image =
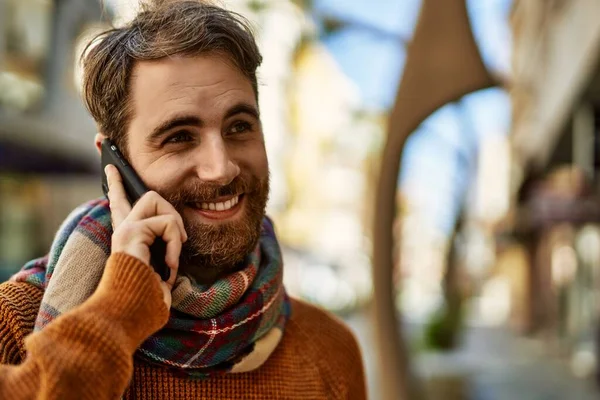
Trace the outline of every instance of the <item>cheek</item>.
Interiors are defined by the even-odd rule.
[[[183,164],[173,158],[168,160],[159,160],[145,167],[140,173],[140,175],[149,188],[161,192],[171,192],[175,187],[179,187],[184,179],[186,171]]]
[[[238,152],[235,156],[235,158],[242,171],[246,170],[246,171],[259,178],[267,178],[269,169],[267,155],[265,149],[264,144],[260,143],[255,145],[248,146],[242,151]]]

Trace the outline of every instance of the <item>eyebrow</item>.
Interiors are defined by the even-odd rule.
[[[167,132],[177,127],[186,126],[202,126],[203,122],[200,118],[190,115],[181,115],[169,119],[153,129],[150,135],[146,136],[148,141],[153,141],[158,139],[162,136]]]
[[[167,132],[175,128],[183,126],[196,126],[200,127],[205,123],[199,117],[192,115],[179,115],[165,121],[153,129],[151,133],[147,137],[147,141],[153,141],[158,139]],[[227,119],[239,114],[247,114],[257,119],[260,119],[260,115],[258,109],[253,105],[246,103],[238,103],[229,109],[225,114],[224,119]]]
[[[225,114],[224,119],[230,118],[238,114],[248,114],[256,119],[260,119],[260,115],[258,109],[254,106],[250,104],[246,103],[238,103],[229,109]]]

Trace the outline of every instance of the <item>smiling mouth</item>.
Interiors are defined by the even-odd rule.
[[[242,201],[245,197],[243,193],[239,195],[234,196],[224,199],[219,199],[220,201],[201,202],[189,203],[188,205],[194,209],[200,214],[211,219],[216,219],[227,218],[237,213],[241,206]]]
[[[220,211],[225,211],[230,209],[234,207],[238,204],[240,199],[240,195],[231,198],[225,201],[217,202],[203,202],[193,203],[194,207],[201,210]]]

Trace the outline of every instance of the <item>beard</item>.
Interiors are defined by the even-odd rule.
[[[269,192],[269,177],[261,179],[254,176],[247,176],[239,175],[231,183],[224,185],[194,181],[178,187],[176,191],[160,194],[173,205],[182,217],[185,229],[188,235],[188,240],[183,244],[180,259],[180,268],[181,272],[194,278],[198,281],[210,282],[241,268],[246,256],[254,250],[259,240],[262,228],[262,221],[265,215]],[[243,194],[239,201],[244,201],[242,214],[233,221],[213,224],[199,222],[198,217],[186,218],[185,208],[223,196],[233,196]]]

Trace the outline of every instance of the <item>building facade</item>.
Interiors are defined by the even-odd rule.
[[[516,236],[527,250],[528,262],[526,277],[528,292],[525,310],[525,330],[551,338],[572,357],[573,372],[582,376],[591,375],[597,361],[591,361],[596,332],[598,293],[600,282],[600,189],[598,185],[600,168],[600,84],[600,26],[597,17],[600,13],[600,2],[593,0],[516,0],[511,20],[514,38],[513,71],[509,87],[513,108],[513,121],[511,133],[513,172],[512,181]],[[590,362],[577,364],[586,357]]]

